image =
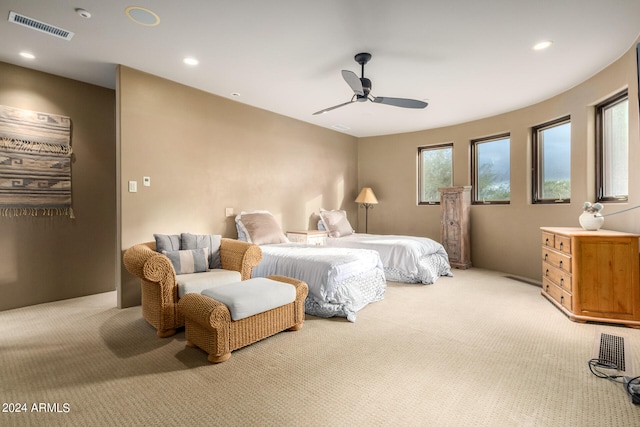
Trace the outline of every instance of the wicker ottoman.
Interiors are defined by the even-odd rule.
[[[178,305],[185,318],[185,334],[188,347],[198,347],[209,353],[208,360],[213,363],[219,363],[228,360],[232,351],[250,344],[285,330],[295,331],[301,329],[304,321],[304,302],[308,293],[307,284],[302,281],[282,276],[270,276],[266,278],[251,279],[236,283],[203,291],[203,294],[190,293],[180,299]],[[280,305],[277,298],[289,300],[290,289],[282,286],[283,284],[292,285],[295,291],[293,301]],[[225,303],[206,295],[214,289]],[[269,307],[269,300],[274,307],[251,315],[251,312]]]

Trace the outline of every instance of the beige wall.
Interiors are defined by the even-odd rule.
[[[357,206],[353,201],[357,195],[357,142],[356,138],[235,102],[125,67],[120,67],[118,79],[118,102],[120,134],[121,250],[134,244],[153,240],[153,233],[170,234],[184,232],[200,234],[220,234],[226,237],[237,238],[234,219],[225,217],[225,208],[233,208],[235,213],[245,210],[266,209],[274,214],[285,230],[308,229],[312,224],[313,213],[321,209],[343,208],[355,219]],[[139,283],[123,267],[119,306],[140,304]],[[126,183],[131,180],[138,181],[138,193],[128,193]],[[151,177],[151,187],[142,187],[143,176]]]
[[[380,203],[369,214],[370,233],[401,233],[440,238],[439,206],[417,206],[417,146],[454,142],[454,185],[469,185],[469,139],[510,131],[512,200],[509,206],[472,206],[472,257],[474,265],[535,279],[539,279],[539,226],[576,226],[583,201],[594,199],[593,105],[628,85],[630,106],[630,203],[605,206],[605,214],[640,204],[640,169],[635,166],[640,155],[635,49],[631,49],[620,60],[586,82],[550,100],[503,115],[449,127],[413,133],[358,139],[228,100],[124,67],[119,70],[117,92],[11,65],[0,63],[0,104],[71,116],[73,124],[73,190],[75,218],[0,218],[0,310],[119,289],[118,306],[128,306],[140,303],[139,285],[121,266],[121,252],[135,243],[152,240],[153,233],[213,233],[236,237],[233,219],[225,217],[224,209],[244,210],[269,209],[277,216],[285,229],[314,228],[313,213],[322,208],[345,208],[354,226],[362,232],[365,213],[352,202],[361,186],[373,186]],[[568,205],[532,205],[530,201],[530,127],[569,114],[572,119],[572,203]],[[605,228],[640,233],[640,209],[605,219]],[[127,193],[128,180],[138,180],[138,193]],[[142,176],[151,176],[151,187],[142,187]]]
[[[115,92],[111,90],[0,62],[0,104],[19,108],[69,116],[72,122],[72,146],[74,157],[72,168],[72,194],[75,219],[64,217],[0,217],[0,310],[7,309],[115,290],[116,274],[115,145]]]
[[[439,206],[417,206],[417,147],[454,142],[454,185],[470,185],[470,140],[507,132],[511,133],[511,203],[507,205],[479,205],[471,207],[471,228],[472,261],[475,266],[540,280],[540,226],[579,226],[578,219],[584,201],[595,201],[593,106],[627,86],[629,90],[630,144],[630,191],[628,204],[606,204],[603,214],[610,213],[640,204],[640,170],[637,166],[640,158],[640,132],[638,126],[638,96],[635,46],[612,65],[586,82],[554,98],[529,107],[498,116],[449,127],[406,134],[364,138],[359,140],[359,184],[373,186],[380,204],[369,214],[369,231],[375,233],[403,233],[420,235],[440,240]],[[531,127],[570,114],[572,125],[572,187],[571,204],[557,205],[531,205],[531,161]],[[605,228],[622,231],[640,233],[640,209],[605,219]]]

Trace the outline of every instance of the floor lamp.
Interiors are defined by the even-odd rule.
[[[355,200],[355,202],[360,204],[360,208],[361,207],[365,208],[365,233],[368,233],[368,210],[374,207],[372,206],[379,203],[373,191],[370,187],[363,187],[359,194]]]

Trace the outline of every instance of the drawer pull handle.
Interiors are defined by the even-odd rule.
[[[560,287],[563,287],[564,278],[561,278],[560,281]]]
[[[564,304],[564,296],[562,295],[560,299],[561,304]]]
[[[549,286],[547,283],[545,291],[548,292],[549,288]]]
[[[560,268],[564,267],[563,266],[563,262],[564,261],[560,260],[559,263]]]
[[[545,276],[548,276],[549,274],[549,269],[546,269],[545,274]]]
[[[560,242],[560,246],[559,244],[560,248],[561,251],[563,248],[563,242]]]
[[[548,246],[549,242],[549,238],[547,237],[545,240],[545,245]]]
[[[544,256],[544,261],[547,261],[548,255],[546,252]]]

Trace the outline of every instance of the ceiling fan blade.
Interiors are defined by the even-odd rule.
[[[417,100],[401,98],[383,97],[375,97],[371,100],[376,103],[380,103],[399,107],[408,108],[419,109],[424,108],[428,106],[427,102]]]
[[[356,74],[351,71],[347,70],[342,70],[342,75],[347,84],[351,87],[355,94],[362,96],[364,95],[364,92],[361,80]]]
[[[338,105],[337,105],[318,111],[314,113],[313,114],[313,115],[317,115],[325,113],[338,108],[352,103],[356,101],[352,100]]]

